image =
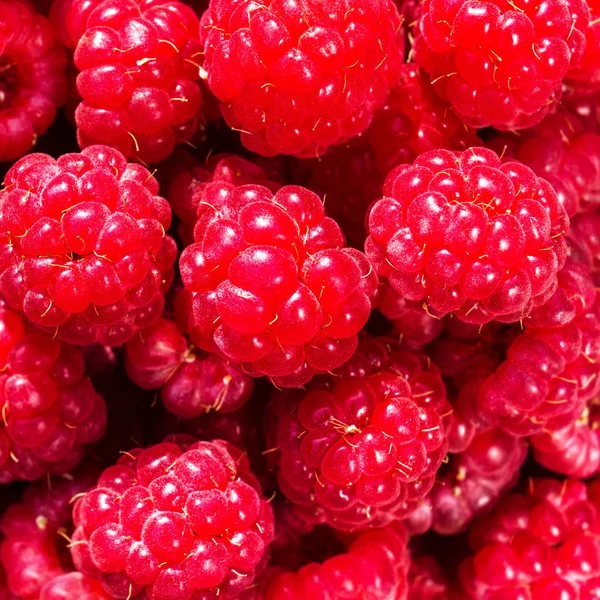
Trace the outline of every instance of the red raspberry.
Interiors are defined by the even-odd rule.
[[[176,0],[149,2],[138,0],[63,0],[53,9],[53,18],[66,45],[75,50],[74,61],[80,72],[77,78],[77,88],[83,100],[75,112],[78,141],[81,148],[100,143],[118,148],[127,158],[135,157],[147,163],[160,162],[172,152],[175,144],[189,140],[198,128],[198,114],[201,104],[198,58],[202,50],[198,37],[199,20],[192,8]]]
[[[446,455],[448,418],[452,412],[437,367],[424,356],[396,349],[385,340],[364,338],[356,355],[330,378],[307,394],[301,391],[275,394],[270,407],[277,418],[275,428],[269,433],[279,453],[276,457],[279,464],[278,482],[283,494],[312,522],[327,522],[331,527],[342,530],[353,530],[382,526],[409,513],[433,486],[436,473]]]
[[[409,576],[409,583],[408,600],[450,600],[450,583],[446,575],[440,565],[433,556],[424,553],[423,555],[411,556]]]
[[[36,12],[32,5],[25,0],[1,0],[0,5],[0,162],[16,160],[28,152],[35,144],[38,136],[45,133],[55,120],[58,107],[65,102],[67,85],[65,70],[67,60],[65,51],[56,39],[55,31],[46,18]]]
[[[107,595],[97,581],[77,572],[72,572],[56,577],[47,583],[41,591],[40,600],[66,600],[70,598],[75,598],[78,600],[114,600],[111,596]],[[139,600],[144,600],[140,597]]]
[[[600,287],[600,212],[595,212],[576,216],[572,221],[569,232],[569,242],[572,256],[584,263],[590,268],[592,276],[596,286]]]
[[[96,486],[75,504],[74,511],[75,531],[71,551],[76,567],[86,575],[99,578],[105,590],[119,600],[145,593],[148,600],[185,600],[215,597],[231,599],[253,585],[254,577],[264,569],[268,555],[267,546],[273,537],[273,519],[271,507],[261,494],[257,481],[248,469],[247,458],[227,442],[218,441],[187,444],[168,442],[124,454],[117,464],[103,471]]]
[[[303,385],[317,372],[325,372],[341,365],[353,354],[357,344],[357,334],[367,322],[377,278],[369,262],[360,251],[344,247],[344,237],[338,225],[324,214],[324,208],[318,196],[309,190],[296,186],[285,186],[274,194],[265,187],[253,184],[227,188],[217,195],[207,193],[198,204],[198,219],[193,233],[196,243],[184,249],[180,261],[182,279],[189,293],[185,312],[193,327],[190,333],[192,341],[202,349],[216,352],[235,363],[242,363],[244,370],[255,376],[265,375],[281,386]]]
[[[407,576],[410,559],[407,552],[407,533],[399,523],[384,529],[363,533],[355,539],[346,552],[330,558],[321,564],[309,563],[296,572],[279,572],[268,582],[264,600],[304,600],[308,598],[342,598],[350,600],[358,600],[363,598],[388,600],[405,598],[408,590]]]
[[[4,483],[17,479],[35,480],[49,473],[64,473],[76,466],[83,456],[84,446],[101,438],[106,424],[106,409],[104,401],[96,392],[90,380],[84,376],[84,359],[79,349],[38,334],[25,334],[20,315],[0,308],[0,403],[3,424],[0,428],[0,481]]]
[[[93,146],[78,154],[65,154],[57,160],[42,154],[30,154],[12,166],[5,178],[6,188],[0,192],[0,293],[10,307],[23,311],[30,321],[68,342],[83,345],[97,341],[107,345],[119,345],[131,338],[137,330],[154,322],[161,314],[164,304],[163,293],[170,285],[176,253],[175,242],[164,233],[170,225],[171,213],[167,201],[158,196],[158,183],[146,169],[136,164],[128,163],[119,152],[105,146]]]
[[[569,68],[578,64],[585,49],[585,35],[589,20],[589,9],[584,0],[553,0],[543,3],[532,3],[524,1],[479,2],[475,0],[423,0],[422,14],[413,48],[415,62],[428,72],[438,93],[449,100],[462,120],[473,127],[493,126],[505,130],[527,128],[537,123],[553,108],[560,96],[561,84]]]
[[[369,237],[365,244],[365,251],[379,275],[387,280],[393,289],[408,300],[422,306],[427,312],[437,316],[453,312],[460,320],[480,324],[496,319],[505,322],[517,321],[525,317],[533,307],[545,301],[554,289],[558,270],[563,266],[566,255],[565,234],[568,227],[568,218],[552,187],[528,168],[518,163],[501,164],[499,157],[489,149],[472,148],[461,153],[439,150],[424,153],[410,165],[400,165],[389,174],[384,185],[384,197],[374,204],[369,215]]]
[[[200,33],[204,48],[204,66],[209,87],[221,102],[223,115],[230,127],[240,131],[242,143],[250,150],[268,156],[280,153],[306,157],[321,156],[330,146],[339,144],[364,131],[370,123],[374,110],[383,104],[388,90],[396,84],[404,53],[400,16],[392,0],[344,0],[323,4],[322,0],[305,0],[301,3],[278,0],[243,0],[225,3],[220,0],[211,0],[209,9],[202,17]]]
[[[489,147],[501,153],[504,159],[515,159],[529,166],[538,176],[543,177],[552,184],[569,217],[579,212],[595,211],[600,205],[600,128],[591,129],[570,111],[562,109],[555,113],[547,116],[539,125],[519,135],[506,133],[497,136],[488,142]]]
[[[596,89],[600,88],[600,2],[597,0],[586,0],[590,11],[590,22],[586,34],[586,46],[585,51],[580,62],[569,70],[566,78],[569,83],[577,87],[590,88]]]
[[[230,365],[218,356],[208,355],[190,346],[175,324],[165,319],[161,319],[154,324],[138,333],[126,346],[126,360],[125,365],[130,379],[137,385],[145,389],[161,389],[161,399],[168,410],[181,417],[192,418],[212,410],[230,412],[240,408],[248,399],[252,391],[253,381],[251,377],[245,374],[237,367]]]
[[[493,515],[478,522],[471,531],[470,542],[474,554],[463,562],[460,569],[460,577],[464,590],[463,597],[479,600],[495,598],[527,598],[533,600],[543,600],[549,598],[573,598],[590,599],[596,597],[600,591],[600,543],[598,533],[600,527],[598,504],[584,483],[574,480],[560,481],[551,479],[531,480],[526,495],[516,494],[509,497],[497,508]]]

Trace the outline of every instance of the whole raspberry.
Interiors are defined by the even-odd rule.
[[[65,51],[57,40],[54,29],[45,17],[37,13],[31,4],[25,0],[1,0],[0,5],[0,162],[16,160],[28,152],[35,144],[38,136],[44,134],[55,120],[58,106],[63,104],[66,97],[67,81],[64,73],[67,61]]]
[[[64,473],[76,466],[83,456],[84,446],[101,438],[106,424],[106,409],[104,401],[84,373],[83,355],[79,349],[38,334],[26,334],[20,315],[0,308],[0,402],[2,418],[0,429],[0,481],[4,483],[17,479],[35,480],[49,473]]]
[[[591,128],[569,110],[559,109],[556,113],[546,116],[540,124],[519,135],[506,133],[498,135],[488,141],[488,146],[501,153],[504,159],[515,159],[530,167],[538,176],[543,177],[552,184],[569,217],[580,212],[595,211],[600,205],[600,127]]]
[[[23,311],[29,320],[66,342],[84,345],[97,342],[114,347],[130,339],[137,330],[154,322],[161,314],[164,304],[163,293],[170,285],[176,253],[175,242],[164,233],[170,225],[171,213],[167,201],[158,196],[158,183],[146,169],[136,164],[128,163],[118,151],[105,146],[91,146],[79,154],[65,154],[57,160],[42,154],[30,154],[12,166],[5,178],[5,187],[0,193],[0,293],[10,307]]]
[[[560,96],[562,81],[570,67],[578,65],[586,46],[585,36],[590,16],[585,0],[552,0],[542,3],[532,3],[521,0],[514,2],[479,2],[475,0],[459,0],[452,2],[441,0],[424,0],[418,29],[413,48],[415,62],[429,74],[438,93],[450,101],[459,117],[467,124],[474,127],[492,126],[507,130],[527,128],[537,123],[553,108]]]
[[[145,389],[161,389],[161,398],[167,410],[182,417],[191,418],[208,412],[212,410],[230,412],[240,408],[248,399],[252,391],[253,380],[237,367],[230,365],[218,356],[208,355],[190,345],[173,322],[161,319],[154,324],[138,333],[126,345],[125,365],[130,379],[139,386]]]
[[[384,340],[365,338],[353,358],[330,378],[309,392],[297,391],[275,394],[271,402],[271,409],[276,416],[275,429],[270,432],[270,441],[279,451],[275,456],[279,466],[278,483],[284,495],[301,510],[307,520],[326,523],[339,530],[353,530],[382,526],[409,513],[433,486],[436,473],[446,455],[448,418],[452,411],[446,399],[445,388],[436,366],[423,355],[395,349]]]
[[[590,11],[590,22],[586,34],[586,46],[584,54],[578,64],[570,69],[566,77],[567,80],[572,86],[595,89],[600,89],[600,2],[597,0],[586,0]]]
[[[365,251],[380,276],[386,279],[394,290],[409,301],[416,303],[435,316],[454,313],[460,320],[480,324],[496,319],[505,322],[520,321],[535,306],[545,301],[555,288],[557,273],[564,263],[566,255],[565,233],[568,227],[568,218],[552,187],[528,168],[518,163],[501,164],[500,158],[489,149],[471,148],[461,153],[439,150],[424,153],[410,165],[400,165],[389,174],[384,185],[384,197],[375,203],[369,215],[369,237],[365,244]]]
[[[177,0],[147,2],[140,0],[89,0],[62,0],[53,8],[52,17],[66,46],[75,50],[74,61],[78,70],[77,87],[82,100],[75,113],[78,141],[81,148],[96,144],[107,144],[120,150],[127,158],[135,157],[146,163],[156,163],[166,158],[173,150],[176,143],[188,141],[197,130],[202,97],[198,83],[200,73],[197,57],[203,52],[198,37],[199,19],[192,8]]]
[[[71,552],[77,569],[89,576],[99,578],[104,589],[118,600],[144,593],[148,600],[185,600],[215,597],[231,599],[252,586],[255,576],[264,569],[268,557],[267,546],[273,537],[273,519],[271,507],[264,498],[243,454],[237,449],[222,441],[185,443],[164,442],[144,450],[136,449],[124,454],[117,464],[104,470],[97,485],[74,505],[75,530]]]
[[[344,247],[345,241],[339,226],[324,214],[323,205],[317,195],[301,186],[286,186],[273,193],[265,187],[253,184],[223,189],[217,196],[206,192],[198,203],[198,218],[194,231],[195,243],[184,250],[180,260],[182,279],[189,292],[186,313],[192,327],[190,333],[192,341],[202,349],[215,352],[235,363],[242,363],[244,370],[255,376],[266,375],[281,386],[303,385],[317,372],[324,372],[336,368],[350,358],[357,345],[357,334],[367,322],[377,278],[369,262],[360,251]]]
[[[593,599],[600,591],[600,543],[598,533],[600,525],[597,501],[591,495],[585,484],[575,480],[531,479],[526,495],[516,494],[508,497],[491,516],[476,523],[470,533],[470,544],[474,553],[461,564],[460,577],[464,591],[463,597],[479,600],[495,598],[525,598],[536,600],[551,598],[570,598]]]
[[[407,550],[407,533],[399,523],[383,529],[363,533],[355,539],[346,552],[341,553],[326,560],[321,564],[311,563],[304,566],[296,572],[281,572],[274,574],[267,584],[264,600],[303,600],[309,598],[342,598],[350,600],[358,600],[362,598],[388,600],[402,599],[406,597],[408,586],[407,577],[410,559]]]
[[[320,0],[289,2],[278,0],[243,0],[232,3],[211,0],[209,8],[201,19],[200,36],[204,46],[204,68],[210,89],[221,102],[222,113],[229,126],[240,131],[242,143],[250,150],[267,156],[281,153],[303,157],[321,156],[330,146],[341,143],[365,130],[371,121],[374,110],[383,104],[388,90],[396,84],[404,52],[400,16],[393,0],[344,0],[324,3]]]

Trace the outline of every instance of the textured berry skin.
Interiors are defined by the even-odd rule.
[[[438,562],[430,555],[425,554],[421,555],[411,555],[409,578],[409,583],[408,600],[449,600],[455,596],[450,596],[450,583],[446,575]]]
[[[45,585],[41,592],[39,600],[69,600],[73,598],[77,598],[77,600],[113,600],[113,598],[104,592],[99,582],[80,573],[72,572],[56,577]]]
[[[582,0],[553,0],[539,4],[520,0],[516,2],[478,2],[474,0],[458,0],[454,2],[439,0],[425,0],[422,4],[422,14],[413,48],[415,62],[429,74],[433,84],[439,94],[450,101],[460,118],[469,125],[477,128],[488,126],[506,130],[527,128],[539,122],[556,104],[560,96],[562,81],[570,66],[578,65],[586,46],[585,37],[590,17],[588,5]]]
[[[14,480],[35,480],[49,473],[63,474],[78,465],[83,455],[85,445],[97,441],[102,437],[106,424],[106,409],[104,401],[84,373],[84,359],[79,349],[38,334],[26,334],[21,317],[11,311],[0,309],[0,402],[3,421],[0,431],[0,481],[4,483]]]
[[[436,473],[446,455],[449,418],[452,411],[437,367],[423,355],[395,349],[384,340],[364,338],[355,356],[335,373],[334,377],[306,393],[302,391],[275,394],[270,407],[275,417],[270,442],[280,451],[275,455],[279,464],[278,481],[281,491],[305,516],[308,521],[328,523],[334,529],[353,530],[382,526],[409,513],[433,486]]]
[[[126,346],[126,369],[130,379],[137,385],[145,389],[161,389],[161,398],[167,410],[182,417],[193,418],[212,410],[230,412],[237,410],[249,399],[253,386],[253,379],[237,367],[230,365],[218,356],[208,355],[188,345],[187,340],[174,323],[160,318],[156,323],[138,333]]]
[[[64,71],[67,63],[66,53],[56,38],[55,30],[45,17],[37,13],[29,2],[18,0],[1,0],[0,5],[0,162],[16,160],[28,152],[35,144],[38,136],[44,134],[55,120],[58,106],[62,105],[66,99],[67,81]]]
[[[572,256],[585,264],[590,268],[593,280],[596,286],[600,287],[600,213],[596,212],[576,216],[572,221],[569,234],[569,242],[571,249]]]
[[[61,30],[62,37],[67,46],[75,49],[74,62],[80,73],[77,77],[77,88],[82,100],[75,113],[78,141],[81,148],[96,144],[107,144],[119,149],[127,158],[134,157],[146,163],[156,163],[166,158],[173,150],[176,143],[189,140],[197,130],[201,96],[197,58],[201,51],[198,35],[199,20],[192,8],[176,0],[149,2],[138,0],[90,0],[64,0],[53,9],[53,20]]]
[[[557,273],[564,263],[566,255],[565,235],[569,220],[552,187],[528,168],[517,163],[501,164],[500,158],[493,151],[482,148],[471,148],[461,153],[439,150],[423,153],[410,165],[399,165],[389,174],[384,185],[384,197],[374,204],[369,215],[369,235],[364,250],[378,273],[400,295],[436,316],[452,313],[464,321],[481,325],[495,319],[505,322],[520,321],[535,306],[544,302],[555,289]]]
[[[306,0],[300,3],[277,0],[243,0],[232,2],[213,0],[201,21],[200,34],[204,47],[204,64],[209,88],[221,102],[222,113],[229,126],[242,132],[241,141],[248,149],[263,155],[287,154],[302,157],[321,156],[330,146],[339,144],[364,131],[371,122],[374,110],[383,104],[388,90],[396,84],[404,50],[400,16],[392,0],[345,0],[324,3],[319,0]]]
[[[73,561],[80,572],[100,580],[104,589],[118,600],[140,595],[150,600],[186,600],[215,597],[232,599],[253,585],[253,579],[266,567],[267,547],[273,536],[273,519],[271,507],[262,495],[257,481],[249,471],[247,459],[239,450],[222,441],[196,442],[189,435],[172,442],[164,442],[144,450],[137,449],[124,454],[118,463],[103,472],[96,486],[75,504],[73,513],[76,527],[73,539],[82,543],[71,546]]]
[[[164,233],[170,225],[171,212],[167,202],[158,195],[158,183],[144,167],[128,162],[117,150],[104,146],[91,146],[79,154],[66,154],[56,160],[45,154],[30,154],[12,166],[5,178],[5,187],[0,193],[0,293],[11,308],[22,311],[31,322],[67,342],[82,345],[98,342],[113,346],[124,343],[139,329],[152,323],[160,316],[164,305],[163,293],[171,283],[176,252],[175,242]]]
[[[600,89],[600,2],[597,0],[586,0],[590,11],[590,22],[586,34],[586,47],[580,62],[568,71],[566,79],[572,86],[595,89]]]
[[[361,600],[365,598],[381,600],[402,600],[406,598],[408,586],[407,577],[410,559],[407,550],[407,535],[405,530],[399,523],[384,529],[366,532],[357,537],[345,553],[338,554],[320,564],[312,563],[306,565],[296,572],[279,572],[268,582],[265,594],[265,600],[303,600],[307,598],[342,598],[350,600]]]
[[[267,375],[279,386],[303,385],[317,372],[325,372],[341,365],[353,354],[357,344],[357,335],[368,319],[377,278],[369,262],[360,251],[344,247],[345,239],[338,225],[324,214],[323,204],[315,193],[298,186],[285,186],[274,194],[265,187],[253,184],[238,186],[218,195],[204,195],[198,203],[198,217],[194,231],[195,243],[185,249],[180,258],[181,276],[189,294],[179,307],[191,324],[187,328],[193,342],[202,349],[215,352],[234,363],[242,363],[244,370],[255,376]]]
[[[505,133],[497,136],[488,142],[489,147],[501,153],[504,159],[515,159],[533,169],[536,174],[550,182],[556,191],[560,200],[570,217],[577,213],[595,211],[600,205],[600,127],[590,127],[569,110],[560,109],[556,113],[546,116],[540,124],[519,135]]]
[[[592,498],[585,484],[575,480],[531,479],[525,495],[516,494],[508,497],[491,516],[476,523],[470,533],[470,543],[474,554],[464,561],[460,569],[460,577],[464,590],[464,597],[479,600],[494,598],[527,598],[533,600],[552,598],[571,598],[592,599],[600,594],[600,542],[598,538],[599,517],[597,500]]]

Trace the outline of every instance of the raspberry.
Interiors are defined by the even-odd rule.
[[[597,212],[579,215],[572,221],[569,232],[569,242],[572,255],[585,264],[590,268],[592,277],[596,286],[600,287],[600,213]]]
[[[175,144],[189,140],[198,128],[198,113],[201,106],[201,93],[198,83],[200,71],[195,59],[202,52],[198,36],[199,20],[192,8],[176,0],[157,2],[102,0],[67,0],[58,3],[53,12],[53,20],[61,31],[61,36],[66,45],[75,50],[74,61],[80,72],[77,78],[77,87],[82,100],[75,113],[78,141],[81,148],[100,143],[114,146],[128,158],[134,157],[146,163],[156,163],[166,158],[173,150]]]
[[[566,255],[565,233],[568,227],[568,218],[552,187],[528,168],[518,163],[501,164],[499,157],[489,149],[472,148],[461,153],[439,150],[424,153],[410,165],[400,165],[389,174],[384,185],[384,197],[375,203],[369,215],[369,237],[365,244],[365,251],[378,273],[399,294],[435,316],[454,313],[460,320],[480,324],[496,319],[505,322],[517,321],[525,317],[533,307],[544,302],[553,291],[558,271],[564,263]]]
[[[450,596],[448,595],[450,584],[446,575],[434,557],[430,555],[424,554],[416,556],[411,555],[410,569],[409,574],[409,585],[408,600],[449,600]]]
[[[0,429],[0,480],[4,483],[14,480],[35,480],[49,473],[64,473],[77,465],[83,456],[84,446],[101,438],[106,424],[106,408],[103,399],[95,390],[90,380],[84,376],[84,359],[79,349],[38,334],[26,334],[20,315],[0,308],[0,390],[2,422]]]
[[[126,346],[126,369],[131,380],[144,389],[161,389],[161,399],[168,410],[179,416],[191,418],[212,410],[230,412],[240,408],[248,399],[252,390],[252,378],[242,372],[239,368],[230,365],[219,357],[206,354],[190,346],[175,324],[165,319],[161,319],[154,324],[138,333]]]
[[[71,572],[57,577],[45,584],[40,596],[40,600],[67,600],[70,598],[77,598],[77,600],[114,600],[106,594],[98,582],[77,572]]]
[[[406,531],[398,524],[384,529],[362,533],[350,546],[347,551],[330,558],[321,564],[315,563],[307,564],[296,572],[279,572],[268,582],[264,600],[303,600],[307,598],[344,598],[350,600],[358,600],[363,598],[388,600],[405,598],[408,586],[407,577],[409,559],[406,547],[407,541]]]
[[[97,342],[114,347],[130,339],[137,330],[150,324],[159,317],[164,305],[163,293],[170,285],[176,253],[175,242],[164,233],[170,225],[171,215],[167,201],[158,196],[158,184],[146,169],[136,164],[129,164],[119,152],[105,146],[91,146],[79,154],[65,154],[57,160],[42,154],[30,154],[12,166],[5,178],[6,187],[0,194],[0,293],[10,307],[23,311],[29,320],[69,343],[84,345]]]
[[[566,78],[569,83],[575,86],[580,86],[587,88],[600,89],[600,2],[597,0],[586,0],[590,11],[590,22],[586,34],[586,48],[581,60],[578,65],[571,68],[567,74]]]
[[[371,121],[374,110],[383,104],[388,90],[396,84],[404,51],[400,15],[392,0],[340,1],[323,3],[319,0],[306,0],[301,3],[276,0],[243,0],[233,3],[211,0],[208,11],[202,16],[200,34],[204,47],[204,67],[209,88],[221,102],[222,113],[229,126],[241,132],[242,143],[251,151],[268,156],[281,153],[303,157],[321,156],[330,146],[339,144],[364,131]]]
[[[58,107],[64,103],[66,96],[67,81],[64,73],[67,61],[65,51],[58,42],[53,28],[46,18],[36,12],[30,2],[18,0],[1,0],[0,9],[0,162],[16,160],[28,152],[35,144],[38,136],[44,134],[55,120]]]
[[[6,574],[2,566],[0,564],[0,600],[20,600],[14,595],[13,595],[8,586],[6,579]]]
[[[104,589],[118,600],[145,593],[148,600],[187,600],[198,597],[215,597],[231,599],[253,585],[253,579],[266,567],[267,547],[273,536],[273,518],[270,506],[264,498],[243,454],[225,441],[194,442],[188,446],[169,442],[125,453],[117,464],[105,470],[92,490],[78,500],[74,508],[75,531],[71,551],[77,569],[90,577],[99,578]]]
[[[556,191],[560,200],[569,216],[582,212],[596,210],[600,204],[600,128],[589,129],[575,114],[567,110],[562,109],[553,114],[546,116],[539,125],[519,135],[504,133],[487,142],[491,148],[501,152],[504,158],[515,159],[529,166],[536,174],[550,182]]]
[[[198,205],[198,218],[194,231],[195,243],[184,250],[180,260],[182,279],[189,293],[184,312],[193,326],[189,332],[194,343],[204,350],[216,352],[234,363],[242,363],[244,370],[254,376],[267,375],[279,386],[303,385],[317,372],[326,372],[344,363],[356,349],[358,334],[368,319],[377,278],[369,262],[360,251],[344,247],[344,237],[338,225],[324,214],[324,208],[318,196],[306,189],[296,186],[285,186],[273,194],[267,187],[252,184],[235,187],[217,196],[203,195]]]
[[[276,428],[271,431],[272,441],[279,450],[277,458],[279,463],[278,483],[283,494],[298,507],[309,521],[324,522],[339,530],[354,530],[386,525],[396,518],[405,516],[433,486],[436,472],[444,459],[447,447],[446,434],[451,411],[437,367],[423,355],[395,349],[385,340],[364,338],[356,355],[330,378],[307,393],[297,390],[274,395],[270,408],[277,417]]]
[[[599,523],[597,502],[583,483],[575,480],[531,479],[526,495],[516,494],[509,497],[496,509],[493,515],[478,522],[471,531],[470,542],[474,554],[463,562],[460,569],[460,577],[466,597],[474,600],[494,598],[529,598],[533,600],[548,598],[594,598],[600,590],[600,543],[597,538]]]
[[[413,47],[415,62],[431,76],[433,86],[442,97],[450,101],[459,117],[471,127],[493,126],[498,129],[510,130],[532,127],[552,110],[560,97],[562,81],[570,67],[578,65],[585,47],[585,34],[590,18],[588,5],[582,0],[552,0],[541,4],[522,1],[492,3],[473,0],[459,0],[450,3],[442,0],[425,0],[422,4],[422,13]]]

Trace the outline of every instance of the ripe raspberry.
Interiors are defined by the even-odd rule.
[[[369,237],[365,244],[365,251],[380,276],[386,279],[394,290],[408,300],[422,306],[427,312],[436,316],[453,313],[461,320],[481,324],[495,319],[505,322],[517,321],[526,316],[534,306],[544,302],[555,288],[557,273],[564,263],[566,252],[564,236],[568,227],[568,218],[550,184],[519,163],[502,164],[498,156],[489,149],[472,148],[461,153],[439,150],[424,153],[410,165],[400,165],[389,174],[384,185],[384,197],[375,203],[369,215]]]
[[[436,473],[446,454],[447,445],[446,436],[451,410],[438,369],[425,356],[394,348],[384,339],[363,338],[356,355],[330,378],[308,393],[298,390],[274,395],[270,408],[276,416],[276,429],[270,432],[272,442],[279,451],[276,457],[279,464],[278,482],[282,492],[311,522],[324,522],[339,530],[353,530],[382,526],[409,513],[433,486]]]
[[[596,286],[600,287],[600,212],[595,212],[579,215],[573,219],[569,232],[569,243],[572,256],[587,265],[591,271],[592,278]]]
[[[248,399],[252,391],[253,382],[252,378],[236,367],[230,365],[218,356],[208,355],[189,345],[186,339],[173,322],[162,319],[141,331],[126,345],[125,366],[130,379],[137,385],[145,389],[161,389],[161,399],[168,410],[179,416],[190,418],[209,412],[213,409],[217,411],[230,412],[240,408]]]
[[[407,576],[410,560],[407,550],[407,533],[399,523],[384,529],[366,532],[357,537],[345,553],[341,553],[325,561],[321,564],[315,563],[307,564],[296,572],[279,572],[268,582],[264,600],[303,600],[307,598],[342,598],[350,600],[358,600],[363,598],[387,600],[401,599],[406,597],[408,587]]]
[[[64,473],[76,466],[83,456],[84,446],[101,438],[106,424],[106,408],[103,399],[95,390],[90,380],[84,376],[84,359],[79,349],[38,334],[26,334],[20,315],[0,308],[0,392],[2,423],[0,430],[0,480],[3,484],[13,480],[35,480],[49,473]]]
[[[29,320],[69,343],[84,345],[96,342],[113,346],[124,343],[140,328],[148,326],[160,316],[164,305],[163,293],[170,285],[176,253],[175,242],[164,233],[170,225],[171,215],[167,201],[158,196],[158,184],[146,169],[136,164],[128,163],[119,152],[105,146],[91,146],[79,154],[65,154],[57,160],[42,154],[30,154],[12,166],[5,178],[5,189],[0,192],[0,293],[10,307],[23,311]]]
[[[344,247],[344,237],[338,225],[324,214],[324,208],[318,196],[306,189],[296,186],[285,186],[274,194],[264,186],[252,184],[234,187],[218,195],[203,195],[198,205],[198,219],[193,233],[196,243],[184,249],[180,261],[182,279],[189,293],[185,312],[193,327],[189,332],[194,343],[204,350],[217,352],[228,360],[242,364],[245,371],[255,376],[267,375],[279,386],[303,385],[317,372],[325,372],[341,365],[353,354],[357,344],[357,334],[367,322],[377,278],[369,262],[360,251]]]
[[[156,163],[167,157],[173,150],[175,144],[189,140],[198,128],[198,114],[201,104],[197,58],[202,50],[198,37],[199,20],[192,8],[176,0],[145,2],[141,0],[89,0],[64,0],[54,8],[52,17],[66,46],[75,50],[74,61],[80,72],[77,78],[77,88],[83,100],[76,110],[77,136],[81,148],[100,143],[115,147],[128,158],[135,157],[146,163]]]
[[[543,177],[552,184],[569,217],[579,212],[595,211],[600,205],[600,128],[590,129],[573,113],[563,108],[555,113],[547,116],[539,125],[519,135],[505,133],[497,136],[488,142],[488,146],[502,154],[503,158],[515,159],[529,166],[538,176]]]
[[[450,3],[442,0],[425,0],[422,4],[422,13],[413,47],[415,62],[429,74],[438,93],[449,100],[462,120],[472,127],[492,126],[506,130],[527,128],[539,122],[555,105],[560,97],[561,83],[569,68],[578,64],[585,49],[585,34],[590,18],[588,5],[582,0],[552,0],[541,4],[522,1],[496,3],[471,0],[458,0]]]
[[[449,592],[450,584],[448,578],[439,564],[432,555],[425,554],[420,555],[411,555],[409,578],[409,583],[408,600],[450,600]]]
[[[45,133],[55,120],[58,106],[65,102],[67,84],[65,69],[67,60],[65,51],[56,39],[55,31],[46,18],[36,12],[32,5],[25,0],[1,0],[0,5],[0,162],[16,160],[28,152],[35,144],[38,136]]]
[[[116,465],[105,470],[94,488],[76,503],[74,510],[75,531],[71,551],[76,567],[86,575],[99,578],[105,590],[119,600],[145,593],[148,600],[185,600],[215,597],[230,599],[253,585],[254,577],[264,569],[268,555],[267,546],[273,535],[273,518],[270,506],[261,494],[257,481],[248,469],[247,459],[240,451],[226,443],[218,440],[213,442],[195,442],[188,446],[169,442],[125,453]]]
[[[396,84],[404,53],[400,15],[392,0],[322,2],[318,0],[306,0],[301,3],[276,0],[243,0],[233,3],[211,0],[208,11],[202,16],[200,34],[204,47],[204,66],[209,87],[221,102],[222,113],[229,126],[241,132],[242,143],[251,151],[268,156],[281,153],[303,157],[321,156],[330,146],[339,144],[364,131],[370,123],[375,109],[382,105],[389,89]]]
[[[111,596],[107,595],[97,581],[77,572],[71,572],[56,577],[52,580],[45,584],[41,592],[39,600],[66,600],[74,598],[78,600],[114,600]]]
[[[598,538],[599,521],[598,504],[584,484],[575,480],[531,479],[526,495],[516,494],[508,497],[491,516],[476,523],[471,532],[470,543],[474,553],[462,563],[460,570],[460,577],[466,597],[475,600],[495,598],[527,598],[533,600],[552,598],[595,598],[600,591],[600,542]]]
[[[585,51],[579,63],[570,69],[566,78],[569,83],[577,87],[600,89],[600,2],[597,0],[586,0],[590,11],[590,22],[586,34],[586,46]]]

